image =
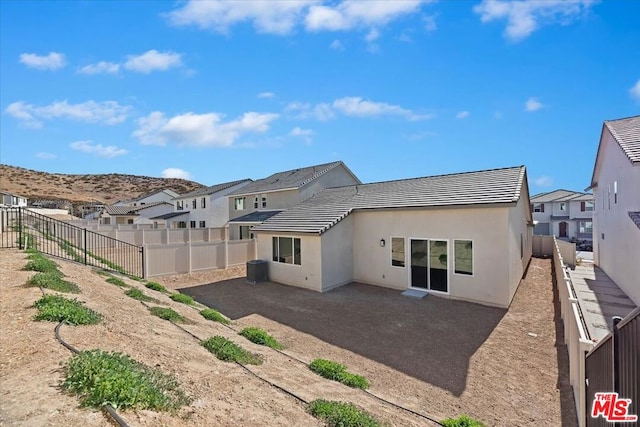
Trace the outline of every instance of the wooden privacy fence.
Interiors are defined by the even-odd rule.
[[[4,248],[11,248],[16,247],[20,249],[34,248],[45,254],[82,263],[88,265],[137,277],[144,277],[144,251],[143,247],[96,233],[41,214],[26,208],[2,208],[0,212],[0,245]]]
[[[623,319],[615,319],[613,323],[613,330],[588,353],[585,358],[586,382],[587,386],[586,397],[587,401],[585,417],[587,421],[586,425],[590,427],[613,425],[602,417],[592,418],[591,413],[592,406],[596,393],[607,392],[618,392],[619,398],[630,399],[631,403],[628,407],[628,415],[640,415],[639,395],[640,381],[640,306]],[[632,423],[626,425],[638,425]]]

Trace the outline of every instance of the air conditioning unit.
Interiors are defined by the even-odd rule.
[[[246,281],[250,284],[254,284],[267,281],[268,279],[268,265],[267,261],[263,260],[249,260],[246,265],[247,277]]]

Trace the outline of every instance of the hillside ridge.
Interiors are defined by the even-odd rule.
[[[114,173],[104,174],[64,174],[43,172],[10,165],[0,164],[0,190],[16,194],[32,200],[36,199],[53,200],[65,200],[75,204],[94,202],[109,204],[122,200],[127,200],[160,190],[169,189],[179,194],[184,194],[205,186],[194,181],[176,178],[160,178],[146,176]]]

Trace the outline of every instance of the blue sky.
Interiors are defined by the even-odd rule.
[[[248,177],[257,179],[279,171],[342,159],[363,182],[379,181],[526,164],[532,194],[557,188],[583,190],[589,183],[603,120],[640,114],[640,2],[631,0],[455,1],[294,1],[29,1],[3,0],[0,4],[0,162],[48,172],[77,174],[116,173],[189,178],[207,185]]]

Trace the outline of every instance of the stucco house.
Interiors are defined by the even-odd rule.
[[[312,197],[326,188],[358,184],[362,183],[341,160],[330,163],[317,165],[275,173],[266,178],[258,180],[230,193],[228,197],[229,223],[229,234],[231,240],[249,239],[254,237],[252,228],[286,209]]]
[[[166,202],[155,202],[136,206],[118,205],[106,206],[101,212],[98,217],[99,223],[103,225],[122,225],[145,224],[154,224],[155,221],[152,218],[168,213],[173,212],[173,204]]]
[[[28,198],[10,193],[6,191],[0,191],[0,206],[5,207],[27,207]]]
[[[233,192],[241,189],[251,183],[252,179],[244,179],[215,185],[199,189],[172,199],[175,214],[184,213],[184,215],[177,215],[167,216],[166,220],[168,220],[167,228],[215,228],[225,226],[229,219],[229,212],[227,195]]]
[[[622,119],[605,121],[602,129],[590,186],[595,196],[594,227],[594,261],[633,301],[636,305],[640,304],[640,115]]]
[[[139,206],[146,205],[163,202],[169,202],[173,199],[180,196],[179,194],[172,190],[168,189],[162,189],[146,194],[140,196],[129,200],[119,201],[113,204],[115,206]]]
[[[326,291],[353,281],[403,290],[409,289],[501,307],[509,305],[531,258],[533,225],[525,166],[349,186],[328,189],[256,226],[258,258],[268,261],[269,280],[319,291]]]
[[[559,189],[554,191],[539,194],[531,197],[534,225],[534,234],[541,235],[553,235],[561,239],[572,240],[592,240],[594,198],[593,194]]]

